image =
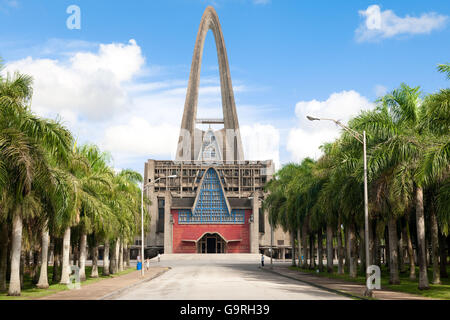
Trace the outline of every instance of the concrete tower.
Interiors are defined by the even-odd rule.
[[[192,62],[186,97],[179,139],[176,156],[176,160],[198,160],[205,133],[204,131],[196,128],[196,123],[209,124],[218,124],[223,123],[223,129],[214,132],[221,150],[221,159],[228,162],[233,161],[243,161],[244,157],[234,96],[228,60],[225,44],[218,16],[213,7],[210,6],[206,8],[201,20],[197,36]],[[223,119],[197,119],[197,113],[201,66],[205,39],[209,30],[212,30],[215,40],[219,67],[221,90],[223,115]]]

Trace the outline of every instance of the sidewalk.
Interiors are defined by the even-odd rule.
[[[347,281],[339,279],[333,279],[324,277],[320,277],[313,274],[301,272],[289,269],[289,266],[273,266],[273,269],[270,269],[270,265],[260,269],[262,269],[267,272],[272,272],[280,275],[286,277],[300,281],[322,289],[356,298],[365,299],[364,293],[366,286],[362,284]],[[432,300],[434,299],[406,293],[392,291],[383,289],[381,290],[374,290],[373,294],[373,298],[381,300]]]
[[[77,290],[72,290],[62,291],[55,294],[36,299],[39,300],[97,300],[110,298],[121,292],[139,284],[150,280],[157,277],[170,269],[166,267],[151,267],[149,271],[146,271],[143,279],[141,276],[141,271],[135,271],[124,275],[109,279],[102,280],[91,284],[81,286],[81,289]]]

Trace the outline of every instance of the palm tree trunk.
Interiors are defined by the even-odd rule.
[[[302,255],[301,244],[301,235],[300,228],[298,228],[297,231],[297,237],[298,253],[298,267],[300,267],[302,263],[301,259]]]
[[[311,232],[310,237],[310,263],[309,267],[310,269],[314,269],[315,265],[315,236],[313,232]]]
[[[110,247],[111,255],[109,270],[110,274],[114,274],[115,272],[117,259],[116,261],[116,241],[113,241],[112,244],[111,249]]]
[[[355,228],[353,223],[350,223],[348,229],[348,245],[347,249],[349,260],[349,276],[353,278],[357,278],[357,266],[356,245],[356,239]]]
[[[376,260],[376,251],[374,231],[373,229],[374,221],[370,220],[369,221],[369,246],[370,258],[369,265],[374,265]]]
[[[125,240],[123,240],[123,266],[124,270],[128,267],[127,264],[127,241]]]
[[[80,251],[79,266],[80,270],[79,271],[80,281],[85,281],[86,279],[86,267],[85,269],[86,264],[87,246],[87,235],[85,231],[83,230],[81,234],[80,243]]]
[[[399,265],[399,270],[402,274],[406,272],[405,253],[406,253],[404,249],[406,240],[405,239],[403,229],[404,231],[404,227],[403,227],[401,232],[399,242],[398,240],[399,257],[398,261]]]
[[[359,232],[359,236],[360,240],[359,243],[359,247],[360,267],[360,273],[362,274],[366,274],[366,265],[365,246],[365,230],[364,226],[361,226]]]
[[[22,235],[22,219],[20,210],[16,210],[15,214],[13,218],[12,231],[12,237],[11,260],[11,271],[9,288],[8,293],[9,296],[21,296],[20,267],[21,257]]]
[[[110,245],[109,240],[106,240],[104,245],[103,264],[103,275],[108,276],[110,273],[110,269],[109,271],[110,265],[109,257]]]
[[[390,277],[389,284],[400,284],[398,265],[398,242],[397,229],[396,220],[393,216],[388,219],[389,246],[389,263]]]
[[[345,264],[345,269],[350,270],[350,260],[349,249],[348,242],[349,244],[348,238],[349,240],[349,235],[348,226],[345,226],[344,229],[344,250]]]
[[[318,263],[319,271],[322,272],[323,272],[324,267],[323,264],[323,241],[322,232],[322,228],[319,228],[318,233],[318,246],[317,250],[318,254]]]
[[[36,247],[34,251],[33,249],[33,263],[32,270],[30,276],[32,279],[32,283],[37,285],[39,278],[40,274],[39,269],[39,257],[41,254],[41,250],[40,250],[37,248]]]
[[[295,259],[295,236],[293,231],[289,231],[291,244],[291,266],[296,266]]]
[[[48,256],[49,236],[49,232],[47,228],[48,227],[45,227],[43,233],[42,231],[42,236],[41,243],[42,241],[41,250],[41,266],[39,280],[37,284],[37,287],[41,289],[45,289],[49,287],[47,271],[48,267]]]
[[[0,236],[0,292],[5,292],[7,289],[6,283],[7,285],[6,277],[7,273],[8,255],[8,227],[6,222],[4,222],[1,227]]]
[[[307,229],[307,225],[305,221],[302,227],[302,244],[304,256],[303,259],[303,268],[307,269],[308,267],[308,262],[307,264],[308,256],[307,240],[308,238]]]
[[[124,262],[123,256],[124,252],[123,247],[123,242],[124,241],[120,240],[119,255],[119,272],[123,271],[124,270],[124,266],[123,262]]]
[[[336,230],[337,241],[338,249],[337,247],[338,253],[338,274],[344,274],[344,253],[342,243],[342,231],[341,226],[340,219],[339,217],[337,231]]]
[[[120,244],[119,239],[116,239],[115,248],[115,259],[116,263],[115,264],[115,268],[114,273],[118,273],[119,269],[119,260]]]
[[[71,231],[70,227],[67,227],[65,231],[63,239],[62,258],[62,265],[61,278],[60,283],[63,284],[68,284],[70,283],[70,279],[71,269],[69,256],[70,248],[70,239]]]
[[[98,245],[96,241],[92,248],[92,265],[91,278],[98,278],[98,253],[99,255],[98,249]]]
[[[418,288],[422,290],[429,289],[429,285],[427,273],[426,249],[425,232],[424,210],[423,201],[423,189],[420,187],[416,187],[416,193],[415,191],[416,199],[416,215],[417,237],[418,256],[419,270],[419,283]]]
[[[415,259],[414,252],[410,235],[409,228],[409,223],[410,222],[406,221],[405,227],[403,230],[403,236],[405,240],[406,244],[408,257],[410,268],[410,273],[409,277],[412,281],[416,279],[415,268]]]
[[[20,287],[23,288],[24,284],[24,278],[25,266],[26,256],[27,256],[25,251],[23,250],[21,250],[20,265]]]
[[[79,247],[76,243],[73,247],[71,246],[72,251],[73,265],[78,266],[79,266],[79,260],[80,252]]]
[[[380,267],[381,269],[381,247],[380,238],[376,229],[376,224],[375,224],[373,233],[374,241],[374,255],[373,253],[374,260],[374,264]]]
[[[49,265],[52,261],[53,263],[54,255],[54,240],[53,238],[49,236],[49,241],[48,254],[48,258],[47,259]]]
[[[329,222],[327,225],[327,272],[329,273],[333,273],[333,248],[333,229],[331,224]]]
[[[385,230],[384,237],[385,243],[385,247],[384,260],[386,267],[389,267],[390,261],[389,256],[390,250],[390,246],[389,235],[388,228],[386,225]]]
[[[439,234],[438,225],[437,220],[436,213],[433,207],[431,205],[430,212],[431,235],[432,251],[432,258],[433,278],[432,283],[435,284],[440,284],[441,282],[440,278],[439,255],[439,238],[438,240]]]
[[[447,252],[445,249],[445,237],[441,232],[439,236],[440,244],[439,242],[440,260],[440,274],[441,278],[448,278],[447,269],[446,270],[447,262]]]
[[[61,269],[60,271],[61,263],[61,250],[62,252],[61,243],[61,239],[56,239],[55,237],[54,242],[54,252],[53,267],[52,284],[55,284],[60,282],[61,278]]]
[[[128,244],[126,244],[126,264],[129,269],[131,267],[130,258],[130,246],[129,248]]]

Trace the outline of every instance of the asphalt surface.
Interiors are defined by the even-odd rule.
[[[323,290],[307,284],[272,273],[265,272],[260,269],[260,255],[250,254],[197,254],[191,255],[173,254],[171,255],[162,255],[159,263],[155,258],[151,260],[151,266],[171,267],[171,270],[156,278],[131,289],[116,297],[119,300],[343,300],[349,298]],[[266,264],[265,268],[269,268],[270,258],[266,257]],[[277,266],[284,262],[276,262]]]

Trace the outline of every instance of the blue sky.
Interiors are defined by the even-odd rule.
[[[117,168],[129,167],[141,171],[147,158],[167,159],[172,157],[176,144],[194,45],[201,16],[207,5],[213,5],[219,15],[225,39],[247,158],[261,159],[274,158],[280,164],[299,160],[306,156],[318,157],[320,144],[337,136],[338,131],[333,125],[305,122],[304,114],[331,115],[345,121],[361,109],[370,108],[377,96],[398,86],[403,81],[428,93],[449,85],[444,77],[436,71],[436,64],[450,61],[450,1],[357,1],[219,0],[213,1],[191,0],[167,1],[50,1],[0,0],[0,55],[7,64],[7,71],[19,70],[32,74],[36,82],[33,108],[37,113],[51,117],[59,114],[81,142],[93,142],[111,151]],[[206,40],[201,77],[202,92],[199,101],[199,116],[221,116],[217,61],[213,36],[209,33]],[[66,26],[66,8],[73,3],[81,8],[81,30],[69,30]],[[382,19],[376,30],[368,30],[368,21],[373,17]]]

